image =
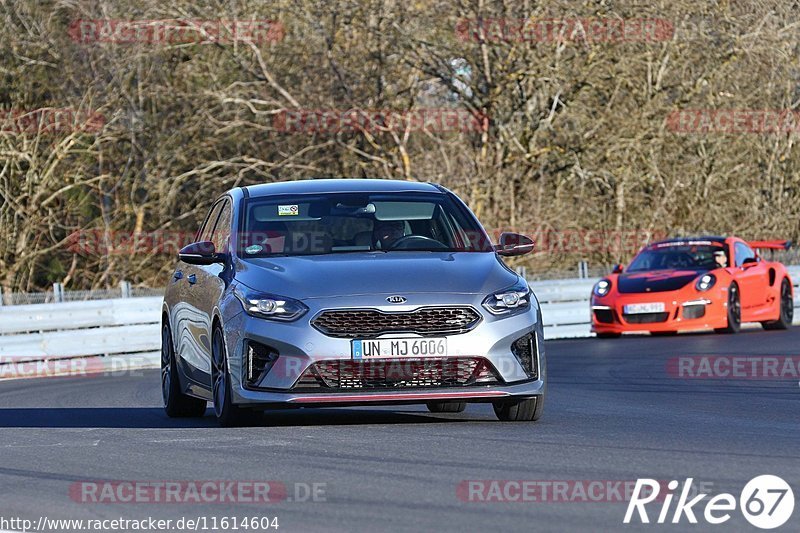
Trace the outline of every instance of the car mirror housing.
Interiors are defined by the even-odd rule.
[[[178,256],[180,260],[188,264],[197,265],[209,265],[215,263],[224,262],[224,255],[216,252],[214,244],[209,241],[201,241],[187,245],[180,250]]]
[[[616,264],[613,266],[612,273],[617,274],[619,274],[623,272],[624,270],[624,265],[622,264]]]
[[[529,253],[534,250],[534,241],[527,236],[515,233],[505,232],[500,235],[499,242],[495,247],[495,251],[502,256],[517,256]]]

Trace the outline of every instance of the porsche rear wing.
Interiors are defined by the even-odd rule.
[[[758,249],[789,250],[793,244],[791,240],[763,240],[761,241],[748,241],[748,243],[751,248]]]

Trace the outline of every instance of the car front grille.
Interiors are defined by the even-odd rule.
[[[375,390],[450,387],[463,387],[473,385],[490,385],[499,383],[497,375],[490,363],[483,358],[477,357],[463,357],[459,358],[429,359],[401,359],[366,361],[340,360],[319,361],[310,366],[294,387],[293,391],[322,392],[348,391],[355,390]]]
[[[648,313],[626,314],[623,315],[625,321],[631,324],[637,324],[654,323],[665,322],[669,316],[669,312],[657,312],[655,313]]]
[[[481,315],[471,307],[425,307],[407,312],[385,312],[373,309],[353,310],[330,310],[321,312],[312,322],[313,326],[328,336],[346,338],[372,338],[387,333],[414,333],[427,335],[463,333],[472,329],[481,320]]]

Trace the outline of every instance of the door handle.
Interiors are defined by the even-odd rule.
[[[190,274],[187,279],[190,285],[194,285],[197,281],[197,279],[195,274]]]
[[[174,281],[177,281],[183,278],[183,274],[182,271],[176,271],[173,277]]]

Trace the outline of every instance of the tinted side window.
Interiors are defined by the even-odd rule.
[[[751,248],[745,244],[740,242],[735,242],[735,266],[739,267],[743,264],[746,259],[755,257],[755,254]]]
[[[219,252],[226,251],[231,231],[231,205],[229,201],[226,200],[221,203],[222,207],[218,218],[210,239],[214,244],[215,250]]]
[[[196,239],[198,242],[211,240],[210,237],[218,217],[221,206],[221,201],[212,206],[211,210],[199,232]]]

